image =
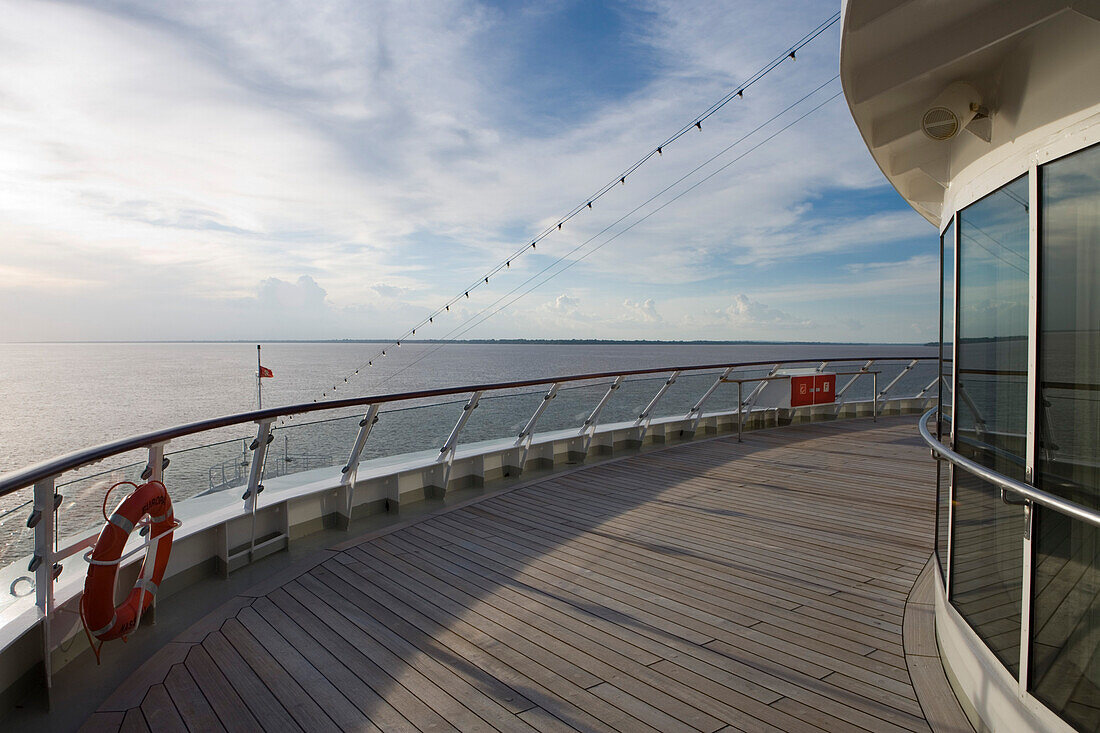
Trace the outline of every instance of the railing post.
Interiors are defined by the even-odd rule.
[[[915,399],[920,399],[932,389],[941,379],[941,377],[937,377],[916,395],[915,394]]]
[[[643,442],[652,419],[652,413],[661,399],[669,389],[676,381],[681,372],[679,370],[673,372],[654,396],[639,416],[635,423],[635,427],[639,428],[639,434],[638,439],[640,443]]]
[[[164,471],[170,462],[164,455],[165,443],[159,443],[149,446],[148,451],[148,463],[142,474],[142,479],[148,481],[155,481],[163,483],[163,479]]]
[[[473,410],[477,408],[482,392],[476,390],[464,406],[462,414],[444,444],[440,449],[440,454],[437,458],[437,463],[442,463],[444,467],[440,490],[445,497],[448,488],[449,478],[453,464],[459,434],[472,415]]]
[[[268,445],[274,438],[271,428],[274,419],[258,421],[257,437],[250,446],[253,451],[248,484],[244,497],[244,510],[251,515],[251,526],[249,552],[249,560],[252,560],[255,547],[256,513],[258,502],[258,494],[264,490],[261,483]]]
[[[737,397],[738,415],[738,443],[742,442],[743,421],[742,404],[742,381],[738,380],[737,385],[738,399]]]
[[[345,529],[351,526],[354,492],[358,466],[360,461],[360,456],[374,424],[378,421],[379,405],[370,404],[364,417],[359,424],[359,429],[348,459],[345,465],[341,470],[341,484],[345,487],[346,497],[346,514],[348,525]]]
[[[856,381],[861,376],[869,370],[874,363],[874,360],[868,360],[859,370],[859,372],[851,377],[834,395],[834,400],[836,404],[835,415],[839,415],[844,403],[843,397],[846,392]]]
[[[919,360],[914,359],[906,366],[903,369],[881,392],[878,397],[882,399],[885,408],[886,395],[905,375],[915,367]]]
[[[694,434],[701,419],[704,405],[714,393],[733,371],[734,367],[728,367],[724,371],[714,383],[699,399],[687,414],[684,420],[691,419],[690,433]]]
[[[616,377],[592,412],[583,424],[580,430],[580,435],[584,436],[581,453],[586,457],[588,452],[596,430],[599,416],[613,394],[622,384],[624,377],[621,375]]]
[[[148,463],[141,475],[142,481],[155,481],[163,484],[164,471],[171,462],[164,454],[165,443],[158,443],[148,446]],[[157,596],[153,593],[152,600],[152,613],[150,619],[151,624],[156,624]],[[144,534],[149,531],[148,525],[140,531]]]
[[[517,475],[521,475],[524,469],[532,442],[535,427],[539,419],[550,403],[556,396],[560,388],[560,383],[554,383],[545,395],[533,414],[519,434],[516,441],[515,446],[521,448],[517,467]]]
[[[34,553],[27,570],[35,574],[36,604],[42,617],[43,662],[48,702],[52,688],[52,620],[54,609],[54,582],[63,567],[54,561],[54,551],[56,543],[56,514],[63,498],[55,490],[56,476],[52,476],[33,484],[33,511],[26,525],[34,530]]]
[[[751,415],[751,410],[763,389],[764,389],[768,381],[759,381],[757,385],[750,392],[744,403],[748,413]],[[765,380],[776,375],[784,362],[780,362],[775,364],[766,376]],[[739,405],[742,403],[739,399]]]
[[[878,379],[877,380],[878,375],[877,371],[872,373],[873,381],[873,386],[872,405],[873,409],[872,414],[873,418],[873,422],[877,422],[878,402],[878,391],[877,387]]]
[[[740,414],[743,407],[747,414],[751,417],[751,411],[754,406],[757,399],[768,383],[767,380],[777,374],[784,362],[780,362],[775,364],[767,374],[764,379],[759,381],[744,400],[739,397],[738,401],[739,421],[743,419]]]

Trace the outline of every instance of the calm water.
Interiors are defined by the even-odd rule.
[[[0,472],[122,437],[202,419],[252,410],[256,407],[254,344],[66,344],[0,345]],[[264,380],[264,407],[309,402],[337,384],[336,396],[358,396],[618,370],[770,360],[935,355],[935,348],[911,346],[736,345],[456,345],[406,344],[344,385],[343,378],[379,351],[379,344],[294,343],[265,345],[263,362],[276,376]],[[175,440],[167,448],[172,462],[164,478],[176,503],[202,492],[230,490],[238,497],[248,471],[255,426],[243,425]],[[357,431],[361,410],[322,414],[278,424],[264,470],[265,483],[289,473],[342,465]],[[382,413],[364,452],[364,460],[422,450],[438,451],[460,414],[465,395],[456,395],[444,404],[405,408],[395,405]],[[62,477],[59,536],[72,536],[99,525],[104,491],[117,480],[137,480],[147,458],[142,449]],[[545,387],[499,396],[485,396],[462,433],[462,443],[516,436],[542,399]],[[538,430],[578,428],[604,392],[609,380],[562,390],[540,419]],[[0,566],[30,552],[33,533],[24,526],[30,489],[0,499]],[[635,419],[668,375],[660,375],[643,381],[627,381],[600,415],[602,423]],[[685,414],[714,380],[715,374],[685,375],[665,394],[656,415]],[[913,394],[934,377],[935,365],[931,362],[899,383],[896,394]],[[707,406],[712,410],[735,409],[737,387],[723,384]],[[870,397],[871,379],[865,378],[848,394],[855,399]],[[903,365],[883,366],[887,382]]]
[[[210,417],[256,408],[255,346],[250,344],[0,344],[0,473],[69,451],[141,432]],[[344,386],[341,378],[380,349],[378,344],[295,343],[264,346],[264,365],[274,370],[275,378],[264,380],[264,405],[269,406],[308,402],[340,379],[337,396],[354,396],[579,373],[666,366],[805,357],[880,355],[934,355],[934,348],[907,346],[741,345],[449,345],[394,376],[435,346],[430,344],[405,344]]]

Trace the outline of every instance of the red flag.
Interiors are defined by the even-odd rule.
[[[273,378],[274,374],[268,367],[259,366],[259,378]]]

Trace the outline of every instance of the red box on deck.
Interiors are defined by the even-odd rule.
[[[806,376],[792,376],[790,380],[791,391],[790,402],[790,407],[800,407],[814,404],[814,386],[817,375],[808,375]]]
[[[822,374],[815,377],[814,389],[815,388],[813,404],[829,404],[833,403],[835,399],[836,383],[836,374]]]
[[[833,403],[835,398],[836,374],[817,374],[809,375],[792,376],[790,381],[791,385],[790,407],[798,407],[819,404],[828,404]]]

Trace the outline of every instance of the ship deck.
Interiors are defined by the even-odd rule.
[[[580,730],[659,731],[854,730],[887,731],[971,730],[949,689],[932,639],[932,565],[936,467],[917,435],[914,417],[799,425],[695,442],[570,470],[389,527],[331,548],[238,595],[160,649],[87,720],[88,730]]]

